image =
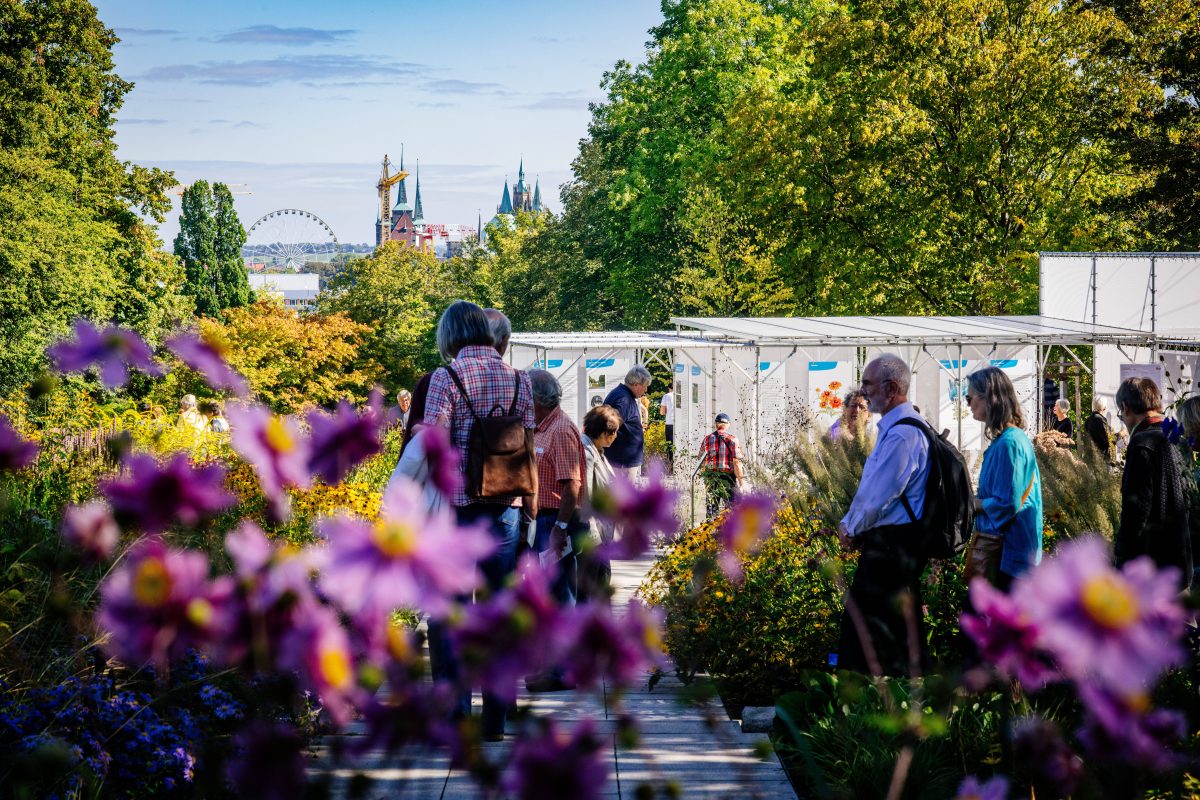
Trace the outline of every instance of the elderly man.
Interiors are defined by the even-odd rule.
[[[1096,395],[1092,403],[1092,412],[1084,422],[1084,429],[1087,435],[1087,439],[1091,442],[1106,461],[1111,458],[1111,444],[1110,437],[1111,431],[1107,416],[1108,403],[1103,396]]]
[[[512,332],[511,322],[503,312],[494,308],[487,308],[484,312],[489,321],[495,348],[502,358],[506,353]]]
[[[412,393],[406,389],[401,389],[397,394],[396,399],[399,412],[399,424],[406,429],[407,429],[412,403]]]
[[[557,575],[553,587],[555,598],[564,606],[574,606],[578,592],[578,554],[587,528],[580,516],[580,498],[586,475],[585,451],[579,431],[560,408],[562,393],[558,380],[546,370],[535,369],[527,372],[531,385],[537,429],[534,437],[538,471],[538,508],[534,549],[546,563],[556,565]],[[526,680],[530,692],[556,691],[574,688],[565,681],[559,670]]]
[[[908,365],[896,355],[884,354],[870,362],[863,373],[861,387],[870,412],[880,414],[876,446],[866,461],[857,493],[838,530],[843,547],[860,549],[857,569],[847,595],[838,655],[838,667],[871,674],[910,675],[921,668],[924,657],[923,615],[920,582],[926,563],[920,526],[930,466],[930,447],[926,424],[907,399],[911,376]]]
[[[722,508],[728,506],[743,482],[743,455],[739,442],[729,431],[731,419],[727,413],[716,414],[713,432],[707,435],[701,444],[698,456],[703,465],[703,475],[706,491],[706,516],[710,519],[716,516]]]
[[[615,442],[606,450],[606,455],[614,470],[632,477],[639,473],[644,459],[644,431],[638,399],[649,390],[651,379],[649,371],[643,366],[637,365],[630,369],[626,375],[623,384],[613,389],[604,400],[604,404],[615,408],[623,421]]]

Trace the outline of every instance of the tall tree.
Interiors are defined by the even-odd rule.
[[[179,290],[183,277],[173,261],[159,253],[159,241],[143,216],[159,222],[170,205],[165,192],[175,183],[170,173],[121,162],[116,158],[113,124],[124,97],[133,86],[113,73],[112,47],[118,38],[98,20],[94,7],[83,0],[0,2],[0,225],[0,391],[8,391],[29,378],[44,362],[43,350],[50,340],[67,332],[71,319],[79,315],[131,325],[153,342],[191,310]]]
[[[218,266],[218,284],[220,291],[222,308],[239,307],[251,303],[252,297],[242,253],[247,236],[234,207],[233,197],[228,185],[216,182],[213,186],[215,236],[214,251]]]
[[[241,251],[246,239],[245,231],[235,211],[231,192],[225,184],[198,180],[184,190],[181,204],[180,229],[174,243],[174,254],[183,262],[186,278],[185,291],[195,298],[197,314],[215,316],[225,309],[247,305],[252,300]]]

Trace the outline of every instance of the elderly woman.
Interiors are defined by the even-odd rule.
[[[1070,402],[1064,398],[1060,398],[1054,403],[1053,412],[1055,420],[1051,426],[1052,429],[1064,434],[1069,438],[1074,439],[1074,434],[1073,421],[1069,418],[1069,413],[1071,409]]]
[[[583,440],[586,463],[585,491],[589,499],[605,490],[614,477],[614,471],[604,452],[616,438],[622,422],[620,415],[611,406],[601,405],[589,410],[583,420]],[[606,597],[611,575],[611,565],[608,560],[594,554],[595,547],[613,541],[614,531],[612,525],[590,514],[589,522],[590,545],[582,559],[579,602],[584,602],[589,598]]]
[[[1107,402],[1103,396],[1096,395],[1092,403],[1092,412],[1084,422],[1084,429],[1088,439],[1103,456],[1106,460],[1110,458],[1111,450],[1110,428],[1106,414],[1107,410]]]
[[[1043,510],[1040,475],[1032,443],[1023,429],[1024,419],[1013,383],[1001,369],[990,367],[969,374],[966,399],[975,420],[983,422],[990,444],[985,452],[979,479],[975,526],[980,535],[1001,538],[1000,555],[993,574],[984,575],[998,587],[1007,590],[1013,579],[1040,562],[1042,551]]]
[[[870,416],[866,397],[860,389],[853,389],[844,396],[841,416],[833,423],[828,432],[828,438],[835,441],[846,439],[859,439],[866,431]]]
[[[1200,396],[1192,396],[1179,405],[1177,414],[1179,423],[1183,431],[1183,435],[1191,439],[1193,451],[1200,451]]]

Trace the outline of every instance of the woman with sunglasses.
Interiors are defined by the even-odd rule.
[[[969,374],[966,398],[974,419],[983,423],[990,444],[984,454],[976,503],[975,529],[981,536],[1001,539],[999,561],[984,572],[985,576],[999,588],[1007,590],[1013,579],[1040,562],[1042,553],[1042,527],[1043,513],[1040,474],[1032,443],[1023,429],[1024,419],[1013,383],[1001,369],[991,367]]]

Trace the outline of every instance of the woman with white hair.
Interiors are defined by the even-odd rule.
[[[180,400],[180,410],[177,422],[179,428],[201,431],[208,430],[208,419],[199,412],[197,398],[192,394],[185,394]]]
[[[1060,398],[1055,403],[1053,409],[1055,420],[1052,424],[1052,429],[1064,434],[1070,439],[1074,439],[1074,433],[1073,422],[1069,416],[1071,408],[1070,403],[1066,398]]]
[[[1092,412],[1084,422],[1084,428],[1088,439],[1106,460],[1110,459],[1111,451],[1110,426],[1106,415],[1107,409],[1107,401],[1102,395],[1095,395],[1092,404]]]

